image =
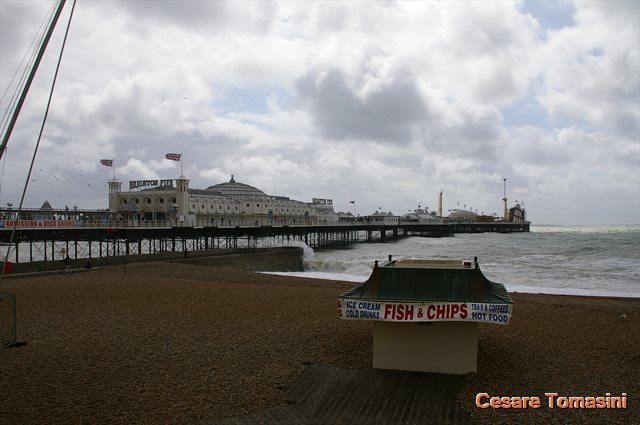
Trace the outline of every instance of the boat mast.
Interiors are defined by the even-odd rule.
[[[3,135],[2,142],[0,146],[0,158],[1,160],[6,149],[8,141],[10,137],[31,85],[44,54],[53,32],[67,0],[60,0],[56,11],[41,45],[39,51],[23,89],[17,104],[13,112],[11,120],[8,125],[6,133]]]

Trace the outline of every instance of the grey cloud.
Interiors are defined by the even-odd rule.
[[[534,141],[531,141],[519,147],[520,151],[518,158],[517,158],[520,163],[533,165],[545,164],[545,166],[556,167],[564,167],[573,162],[574,159],[568,151],[562,146],[546,146]],[[520,141],[515,140],[511,142],[521,144]]]
[[[191,0],[169,0],[158,2],[152,2],[144,0],[129,0],[115,3],[119,9],[127,10],[134,15],[136,20],[144,20],[148,22],[156,22],[160,24],[180,26],[190,30],[205,30],[209,32],[217,32],[225,30],[252,31],[262,32],[268,29],[277,10],[277,4],[270,2],[256,2],[250,5],[245,2],[209,1]]]
[[[297,88],[302,98],[308,102],[315,123],[325,137],[337,139],[383,140],[404,143],[410,140],[413,126],[426,117],[427,107],[421,95],[416,80],[409,76],[395,78],[392,82],[381,89],[362,98],[358,97],[350,86],[344,73],[337,69],[331,69],[323,74],[316,71],[311,72],[297,82]]]
[[[19,3],[11,2],[2,2],[0,5],[0,48],[3,53],[3,57],[10,57],[12,59],[18,55],[18,46],[22,45],[23,37],[25,26],[20,19],[17,19],[17,16],[21,16],[22,8]]]
[[[0,86],[3,94],[21,60],[36,37],[38,28],[44,25],[47,12],[50,7],[49,2],[34,2],[0,1],[0,50],[2,57],[0,64],[2,70],[0,76]],[[39,43],[35,42],[31,49],[36,48]],[[27,63],[31,60],[27,57]]]
[[[484,162],[483,170],[491,169],[499,155],[497,143],[503,136],[501,125],[502,118],[499,112],[492,108],[459,108],[457,122],[448,124],[436,119],[432,120],[428,126],[424,126],[422,131],[423,143],[427,150],[452,157],[472,159],[480,165]]]
[[[637,28],[637,24],[640,11],[640,4],[635,1],[629,1],[619,0],[615,1],[607,0],[599,0],[601,1],[575,2],[575,6],[579,16],[583,16],[585,12],[601,16],[605,16],[607,20],[611,22],[616,26],[622,28]]]
[[[640,121],[638,117],[638,114],[633,111],[627,110],[626,111],[618,110],[618,115],[611,115],[610,130],[611,132],[629,140],[638,140],[640,137]]]

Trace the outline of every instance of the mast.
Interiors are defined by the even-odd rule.
[[[11,121],[9,123],[7,130],[2,139],[2,142],[0,146],[0,159],[1,159],[6,149],[7,144],[20,112],[22,108],[29,90],[38,68],[54,30],[66,2],[66,0],[60,0],[57,8],[38,53],[27,80],[24,86],[20,97],[12,115]]]

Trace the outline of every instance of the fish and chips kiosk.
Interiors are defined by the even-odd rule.
[[[439,373],[461,374],[477,371],[478,323],[486,323],[500,325],[507,325],[513,312],[513,302],[504,285],[488,280],[481,271],[476,258],[472,261],[452,260],[402,259],[395,262],[390,255],[389,261],[381,265],[376,261],[371,275],[368,280],[339,296],[339,313],[341,318],[347,320],[373,320],[373,368]]]

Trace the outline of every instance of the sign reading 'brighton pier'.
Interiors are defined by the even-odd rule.
[[[376,320],[398,322],[423,322],[446,321],[458,321],[477,322],[497,324],[507,324],[511,318],[513,304],[453,302],[438,302],[434,303],[422,302],[406,303],[390,302],[381,302],[346,299],[339,299],[339,314],[342,319],[363,320]]]
[[[135,180],[129,182],[129,186],[130,190],[138,188],[153,187],[169,188],[173,188],[173,179],[163,179],[159,180],[157,179],[155,180]]]

